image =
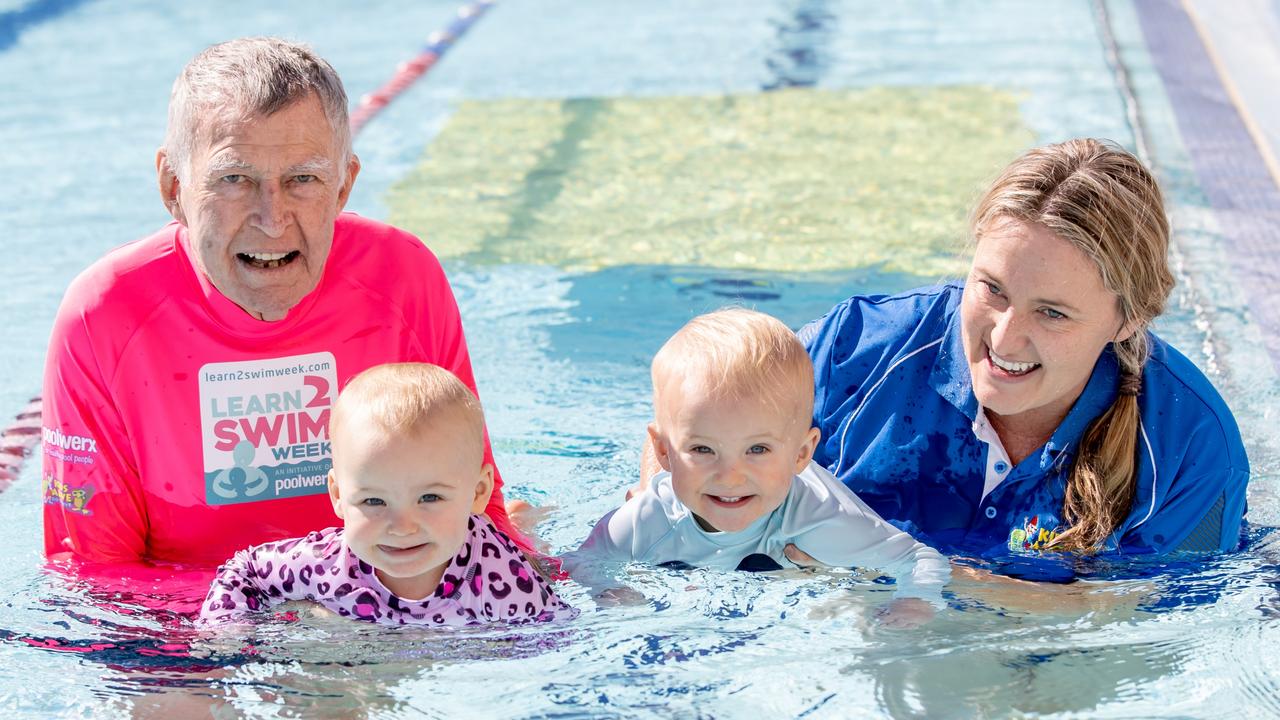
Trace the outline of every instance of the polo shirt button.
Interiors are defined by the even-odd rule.
[[[1004,473],[1008,469],[1008,465],[1002,461],[998,461],[994,466],[995,471],[998,473]]]
[[[988,506],[985,510],[985,514],[988,519],[994,519],[997,514],[997,509],[993,506]]]

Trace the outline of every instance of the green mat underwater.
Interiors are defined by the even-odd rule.
[[[477,264],[547,264],[578,271],[633,264],[765,269],[787,272],[869,267],[924,276],[962,275],[966,213],[980,191],[1002,166],[1036,140],[1021,118],[1015,95],[983,87],[883,87],[846,91],[793,90],[732,96],[464,101],[426,151],[422,162],[389,192],[390,222],[419,234],[440,257]]]

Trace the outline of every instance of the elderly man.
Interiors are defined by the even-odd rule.
[[[191,61],[173,85],[166,140],[156,159],[160,193],[175,221],[154,234],[111,251],[77,278],[67,291],[52,332],[44,386],[44,516],[46,554],[107,562],[147,559],[213,565],[249,544],[302,534],[334,524],[324,481],[331,464],[327,425],[331,405],[345,381],[373,364],[419,360],[447,368],[476,390],[455,299],[435,256],[413,236],[383,224],[342,212],[361,165],[351,148],[344,89],[333,67],[304,47],[271,38],[233,40],[207,49]],[[487,511],[496,525],[516,537],[503,508],[499,478]]]

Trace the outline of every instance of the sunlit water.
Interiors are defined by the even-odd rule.
[[[199,594],[199,585],[143,586],[108,597],[41,568],[38,457],[0,500],[7,550],[0,564],[0,704],[6,717],[129,715],[175,717],[212,712],[259,717],[654,716],[756,717],[1189,716],[1280,715],[1280,608],[1280,541],[1264,527],[1280,521],[1274,430],[1280,393],[1222,255],[1215,219],[1201,196],[1126,2],[1110,4],[1168,190],[1186,273],[1159,331],[1210,371],[1240,419],[1254,466],[1250,546],[1242,553],[1192,562],[1177,559],[1114,571],[1112,583],[1026,589],[959,577],[948,590],[949,608],[922,629],[892,630],[875,619],[893,588],[869,575],[837,571],[758,575],[636,568],[625,576],[646,601],[603,608],[571,582],[561,592],[584,613],[572,623],[518,629],[392,630],[310,616],[305,608],[250,631],[197,635],[183,614],[147,608]],[[1078,135],[1131,138],[1088,3],[874,3],[821,1],[575,3],[544,0],[501,4],[418,86],[367,127],[355,145],[365,164],[351,207],[373,217],[387,217],[386,197],[464,99],[751,94],[776,88],[993,84],[1021,93],[1021,116],[1040,142]],[[378,85],[452,15],[454,1],[365,8],[239,4],[196,8],[158,3],[0,3],[0,90],[5,264],[0,268],[0,311],[5,319],[0,365],[0,416],[11,417],[38,388],[48,326],[70,277],[108,249],[165,221],[156,196],[151,157],[161,138],[168,85],[184,61],[206,44],[242,34],[280,34],[308,41],[337,66],[354,98]],[[555,508],[538,529],[553,551],[572,549],[633,480],[648,407],[648,359],[688,316],[736,301],[760,308],[797,327],[852,293],[901,290],[937,277],[865,270],[796,274],[651,265],[568,271],[546,266],[445,262],[459,300],[496,450],[511,496]]]

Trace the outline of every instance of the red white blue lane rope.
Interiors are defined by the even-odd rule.
[[[362,97],[358,106],[350,115],[350,124],[353,134],[358,132],[364,125],[436,64],[445,54],[493,4],[495,0],[477,0],[459,8],[456,19],[444,29],[428,35],[428,43],[416,56],[400,65],[392,78],[380,88]],[[17,478],[24,461],[41,437],[41,401],[38,397],[33,399],[0,434],[0,492],[4,491]]]
[[[41,398],[34,398],[16,417],[14,421],[0,433],[0,491],[6,490],[17,477],[24,460],[34,446],[40,440]]]
[[[413,58],[399,65],[393,77],[380,88],[362,97],[358,106],[349,118],[352,134],[358,133],[365,124],[437,63],[459,38],[494,4],[494,0],[478,0],[460,8],[454,21],[444,30],[435,32],[428,37],[428,44]]]

